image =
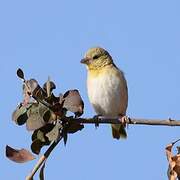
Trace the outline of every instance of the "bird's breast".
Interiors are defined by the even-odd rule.
[[[95,110],[97,114],[99,114],[109,116],[116,116],[121,113],[124,114],[126,110],[127,98],[123,97],[127,96],[127,92],[125,92],[126,85],[121,76],[120,72],[113,69],[109,70],[107,70],[100,72],[97,74],[90,72],[88,74],[87,86],[89,99]]]

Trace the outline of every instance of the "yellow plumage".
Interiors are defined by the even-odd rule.
[[[82,63],[86,63],[88,72],[87,83],[88,97],[97,114],[100,115],[108,117],[114,117],[121,116],[119,117],[125,116],[127,107],[128,99],[128,94],[126,80],[125,80],[123,72],[117,68],[113,62],[112,58],[107,51],[101,48],[91,48],[86,54],[84,60],[83,58]],[[124,125],[112,125],[112,133],[114,138],[118,139],[121,137],[127,137],[126,132],[123,126]]]

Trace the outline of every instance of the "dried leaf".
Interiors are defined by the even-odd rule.
[[[64,102],[63,94],[61,92],[59,95],[59,103],[61,104],[65,103]]]
[[[63,108],[65,108],[69,111],[73,112],[77,118],[78,117],[81,116],[83,113],[84,107],[84,103],[80,95],[78,90],[74,89],[76,90],[70,90],[65,93],[63,97],[64,101],[63,106]]]
[[[44,143],[45,141],[46,143],[45,135],[43,131],[39,130],[37,132],[36,138],[40,140],[40,141]]]
[[[51,96],[47,97],[45,100],[46,102],[52,105],[59,102],[59,97],[57,97],[52,93],[51,92]]]
[[[61,104],[58,102],[59,103],[55,103],[52,107],[53,108],[51,108],[54,113],[58,116],[62,118],[63,117],[65,116],[66,112],[66,111],[63,107],[62,109],[63,104]]]
[[[168,173],[169,180],[175,180],[180,177],[180,154],[174,155],[173,156],[172,149],[173,146],[177,141],[173,143],[167,145],[165,149],[166,150],[166,154],[168,162],[169,162]]]
[[[50,110],[46,110],[48,111],[44,112],[43,119],[45,122],[50,122],[51,116],[51,111]]]
[[[50,124],[47,124],[41,128],[37,130],[34,131],[32,135],[32,141],[37,140],[35,139],[39,139],[44,145],[49,145],[50,143],[49,139],[46,137],[46,134],[51,131],[54,127],[54,125],[49,123]]]
[[[53,133],[55,133],[55,125],[54,125],[50,123],[47,124],[43,127],[39,129],[34,131],[32,135],[32,141],[33,141],[31,145],[31,149],[33,153],[38,154],[39,154],[42,147],[46,145],[48,145],[54,140],[55,136]],[[50,133],[48,137],[47,134],[49,133]]]
[[[53,129],[49,132],[46,134],[46,136],[48,139],[48,140],[52,142],[53,141],[55,141],[59,139],[60,137],[60,129],[62,129],[62,125],[58,122],[57,122]]]
[[[50,85],[47,85],[48,82],[47,82],[43,85],[43,89],[47,92],[47,86],[50,86],[49,89],[50,87],[50,92],[52,92],[55,88],[56,90],[56,86],[54,82],[53,81],[49,81],[49,84]]]
[[[25,107],[29,102],[30,104],[31,96],[30,92],[24,82],[23,87],[23,101],[22,105]]]
[[[54,124],[50,123],[47,124],[41,128],[37,130],[34,131],[32,137],[32,141],[36,139],[37,139],[37,137],[38,131],[42,131],[44,134],[44,135],[49,132],[54,128]]]
[[[52,111],[47,108],[47,107],[40,103],[33,103],[31,107],[30,109],[29,107],[28,113],[27,111],[28,117],[26,124],[28,130],[30,131],[38,129],[44,126],[48,123],[55,121],[57,117],[56,116]]]
[[[22,79],[24,80],[24,75],[23,70],[19,68],[17,71],[17,76]]]
[[[67,132],[64,132],[63,135],[64,145],[66,146],[68,138],[68,136]]]
[[[69,122],[69,125],[67,131],[69,133],[74,133],[78,131],[83,129],[85,127],[83,126],[85,125],[74,122]]]
[[[31,98],[32,95],[35,89],[39,86],[37,81],[34,79],[29,79],[31,80],[24,81],[23,88],[23,97],[24,95],[23,103],[24,107],[25,106],[30,102]]]
[[[40,170],[39,178],[40,180],[44,180],[45,179],[44,176],[45,163],[46,162],[44,162]]]
[[[29,88],[26,90],[30,91],[28,92],[31,93],[31,95],[32,95],[34,91],[38,86],[39,88],[39,85],[37,81],[38,80],[33,79],[29,79],[31,80],[27,80],[26,83],[25,81],[26,85],[25,87]]]
[[[47,93],[38,85],[32,92],[32,96],[37,100],[43,100],[47,97]]]
[[[28,112],[27,110],[28,118],[26,124],[27,130],[32,131],[40,128],[44,126],[46,123],[43,118],[42,115],[43,117],[43,113],[48,110],[47,107],[46,107],[43,105],[39,103],[33,103],[31,107],[32,108],[29,108]],[[42,112],[43,110],[44,112]]]
[[[48,108],[42,104],[40,102],[39,107],[39,115],[44,121],[45,122],[47,123],[52,122],[56,120],[56,116],[55,113]]]
[[[22,163],[30,161],[34,159],[36,158],[28,151],[29,150],[23,149],[20,150],[14,149],[11,147],[7,145],[6,148],[6,157],[13,161],[17,163]]]
[[[37,139],[33,141],[31,145],[31,148],[32,152],[38,155],[40,153],[41,149],[44,145],[43,141],[42,143],[41,140]]]
[[[21,105],[17,106],[16,110],[13,112],[12,117],[13,121],[15,121],[15,123],[19,125],[23,125],[27,120],[28,118],[27,111],[28,109],[31,105],[30,104],[26,106],[26,107]]]

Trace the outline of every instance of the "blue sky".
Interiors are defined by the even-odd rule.
[[[84,117],[92,117],[94,112],[87,98],[86,85],[86,68],[79,63],[87,49],[94,46],[101,46],[108,50],[112,56],[116,65],[124,71],[128,83],[129,97],[128,116],[136,118],[156,118],[165,119],[169,118],[180,119],[179,109],[180,91],[179,71],[180,63],[180,10],[180,0],[153,0],[149,1],[137,0],[119,1],[115,0],[107,1],[98,0],[85,1],[81,0],[71,1],[66,0],[56,1],[39,0],[37,1],[8,0],[0,2],[0,53],[1,107],[0,111],[1,117],[1,152],[0,156],[1,168],[0,179],[14,179],[23,180],[37,160],[24,164],[16,164],[6,159],[4,152],[6,143],[16,148],[25,148],[30,149],[30,140],[31,134],[23,127],[16,126],[11,120],[11,115],[18,102],[22,100],[21,82],[16,78],[16,71],[19,66],[24,70],[27,78],[34,77],[42,84],[46,81],[49,74],[57,86],[56,94],[67,90],[76,88],[80,91],[85,103],[85,112]],[[48,160],[46,168],[46,179],[62,179],[66,180],[75,179],[83,180],[136,179],[148,180],[157,179],[166,179],[167,162],[164,149],[167,144],[180,138],[179,127],[129,126],[127,140],[119,141],[111,139],[111,131],[109,125],[102,125],[96,130],[93,125],[87,125],[82,131],[70,136],[66,147],[61,144],[57,147]]]

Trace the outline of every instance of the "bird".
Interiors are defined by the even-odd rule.
[[[128,93],[127,82],[124,75],[123,71],[118,68],[115,64],[111,56],[108,51],[103,48],[99,47],[93,47],[88,50],[85,54],[83,60],[82,58],[81,63],[86,65],[87,71],[87,88],[89,100],[93,107],[97,115],[98,116],[113,117],[117,117],[122,122],[119,124],[111,124],[112,130],[112,135],[114,139],[126,138],[127,134],[125,129],[127,116],[126,117],[126,112],[128,104]]]

